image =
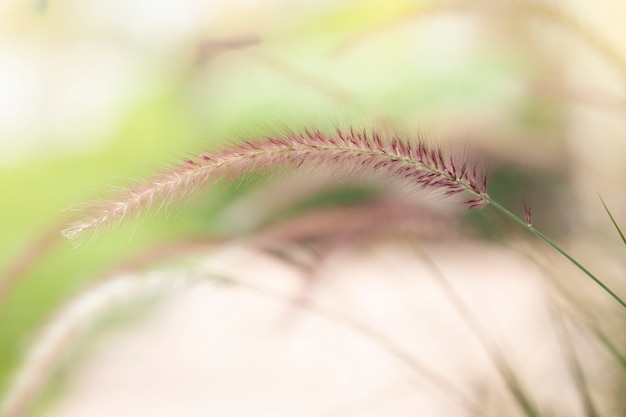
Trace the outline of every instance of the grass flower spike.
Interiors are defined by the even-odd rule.
[[[464,203],[471,209],[490,205],[521,225],[561,254],[596,283],[626,310],[626,302],[598,278],[555,243],[534,227],[532,223],[532,208],[528,203],[524,204],[524,218],[519,217],[487,195],[487,177],[477,166],[445,155],[440,148],[431,146],[422,141],[415,143],[401,140],[394,136],[386,138],[375,132],[336,129],[333,133],[305,130],[301,133],[287,132],[282,135],[253,140],[231,146],[213,153],[204,153],[189,159],[155,177],[122,192],[116,197],[83,207],[85,214],[84,218],[73,223],[62,232],[65,237],[72,240],[138,215],[146,210],[163,208],[173,203],[182,201],[189,196],[221,179],[234,179],[251,172],[265,172],[290,168],[298,170],[309,169],[325,170],[334,173],[346,171],[399,179],[412,186],[441,192],[446,196],[464,192],[470,196]]]
[[[442,151],[421,141],[416,144],[403,141],[395,137],[385,138],[377,133],[336,130],[331,134],[307,130],[298,134],[289,132],[281,136],[249,141],[212,153],[204,153],[167,170],[160,175],[122,192],[117,196],[99,203],[92,203],[83,208],[86,214],[84,218],[71,224],[63,233],[66,238],[73,240],[93,231],[107,227],[152,208],[161,208],[184,198],[222,178],[233,179],[249,172],[267,171],[285,168],[302,168],[326,170],[333,172],[340,170],[370,174],[378,174],[403,180],[417,187],[440,191],[447,196],[466,191],[470,197],[465,202],[470,209],[487,205],[486,177],[477,166],[444,155]]]

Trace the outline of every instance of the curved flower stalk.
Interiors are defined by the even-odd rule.
[[[249,141],[212,153],[203,153],[167,170],[160,175],[122,192],[116,197],[97,203],[88,204],[85,209],[88,214],[84,219],[75,222],[62,232],[67,239],[74,240],[99,229],[107,228],[120,221],[131,218],[150,208],[158,209],[183,200],[200,189],[213,184],[220,179],[234,179],[251,172],[264,172],[286,168],[324,170],[335,173],[342,170],[403,180],[414,187],[442,192],[445,197],[463,192],[470,196],[464,203],[471,209],[491,205],[538,237],[566,258],[626,309],[626,302],[580,263],[532,225],[532,210],[530,206],[525,207],[523,220],[487,195],[487,177],[477,165],[446,156],[440,148],[431,146],[422,141],[415,144],[394,137],[386,138],[375,132],[336,129],[333,133],[306,130],[301,133],[288,132],[281,136]]]
[[[159,176],[120,193],[117,197],[97,203],[89,204],[84,208],[88,215],[83,219],[73,223],[62,233],[67,239],[74,240],[90,232],[107,227],[151,208],[160,208],[181,200],[202,188],[212,185],[220,179],[233,179],[250,172],[267,171],[288,168],[306,168],[332,171],[343,170],[368,174],[378,174],[403,180],[412,186],[441,191],[447,196],[466,191],[470,197],[465,202],[470,209],[487,205],[486,175],[482,174],[477,165],[469,166],[444,155],[442,151],[423,142],[412,144],[393,137],[386,139],[376,133],[337,130],[331,134],[315,131],[305,131],[299,134],[289,132],[282,136],[250,141],[230,147],[214,153],[204,153],[167,170]]]

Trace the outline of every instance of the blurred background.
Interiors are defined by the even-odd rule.
[[[530,369],[525,381],[544,415],[593,415],[593,404],[612,416],[626,413],[618,394],[626,372],[607,373],[623,356],[620,316],[608,299],[580,275],[490,210],[467,213],[450,203],[386,190],[361,180],[248,178],[233,185],[221,184],[188,204],[114,229],[76,248],[59,234],[74,217],[71,205],[100,198],[192,153],[289,127],[371,127],[423,134],[452,149],[468,147],[488,165],[491,196],[520,214],[523,196],[532,201],[536,226],[567,247],[613,287],[624,289],[624,249],[597,195],[601,195],[619,224],[626,224],[626,7],[622,1],[444,1],[128,0],[11,0],[0,2],[0,390],[6,400],[18,385],[24,394],[4,415],[144,415],[256,415],[279,416],[356,415],[497,415],[503,404],[519,415],[530,415],[503,381],[494,360],[458,309],[423,277],[445,275],[472,304],[486,331],[503,334],[503,348],[517,368]],[[455,388],[431,375],[412,386],[405,356],[374,332],[332,313],[323,325],[300,310],[302,293],[393,334],[402,345],[449,379],[472,401],[451,402]],[[585,371],[605,395],[587,402],[571,355],[550,306],[556,297],[595,326],[567,325],[591,368]],[[279,293],[254,298],[197,276],[242,276],[246,286],[266,284]],[[320,226],[332,216],[355,221],[358,226],[337,232]],[[28,352],[41,347],[39,360],[19,384],[14,377],[28,367]],[[389,242],[387,224],[406,240]],[[290,234],[310,223],[321,230]],[[420,243],[420,256],[404,245]],[[132,363],[136,380],[122,372]],[[544,387],[532,382],[554,376]],[[547,334],[553,344],[541,350]],[[610,326],[600,334],[599,321]]]

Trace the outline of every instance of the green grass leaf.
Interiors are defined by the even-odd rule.
[[[600,195],[599,196],[599,197],[609,217],[620,236],[625,245],[626,245],[626,238],[618,225],[615,220],[607,206]]]

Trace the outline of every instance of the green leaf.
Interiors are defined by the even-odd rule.
[[[609,217],[620,236],[625,245],[626,245],[626,238],[620,228],[617,224],[614,218],[600,195],[599,196],[599,197]]]

